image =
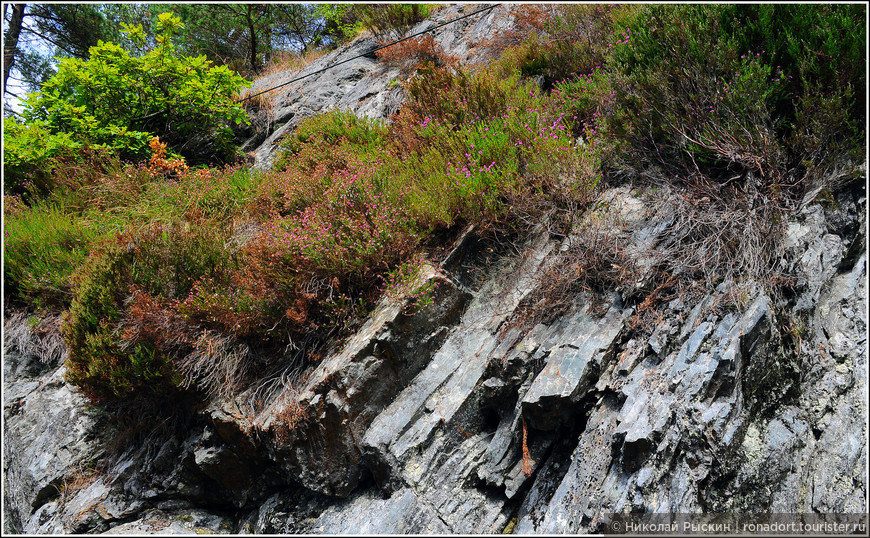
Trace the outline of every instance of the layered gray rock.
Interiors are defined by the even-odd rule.
[[[200,510],[193,509],[168,512],[156,509],[148,511],[139,519],[116,526],[104,533],[111,535],[146,535],[181,534],[185,535],[196,534],[230,534],[234,533],[232,520]]]
[[[111,532],[372,533],[493,533],[509,527],[520,533],[600,532],[613,512],[860,512],[866,501],[866,249],[863,193],[845,192],[839,207],[852,207],[845,215],[815,204],[807,207],[788,231],[784,262],[793,264],[798,281],[791,325],[782,320],[781,306],[758,286],[724,283],[707,295],[670,301],[651,334],[631,330],[634,312],[617,293],[582,292],[564,314],[529,328],[517,322],[518,309],[573,238],[556,241],[543,231],[474,280],[463,270],[483,248],[467,233],[441,266],[427,265],[411,288],[437,281],[436,301],[419,310],[403,295],[385,299],[358,332],[290,384],[280,385],[258,409],[249,405],[251,393],[211,403],[185,431],[95,467],[106,441],[99,417],[64,381],[57,360],[42,362],[31,351],[53,349],[20,319],[8,328],[4,394],[7,530],[29,532]],[[619,188],[605,193],[605,211],[616,212],[627,247],[640,259],[654,260],[658,239],[668,232],[671,214],[664,205],[650,211],[642,194]]]
[[[57,497],[72,483],[87,475],[104,450],[98,437],[101,429],[98,413],[88,405],[86,400],[63,381],[64,369],[61,364],[65,356],[55,320],[34,323],[24,315],[14,315],[4,320],[3,392],[4,458],[4,503],[6,515],[4,531],[33,531],[33,514]]]

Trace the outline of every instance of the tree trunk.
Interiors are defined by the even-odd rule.
[[[258,43],[256,30],[254,22],[253,13],[255,6],[251,4],[247,4],[246,19],[249,31],[250,47],[250,63],[253,74],[259,73],[260,69],[258,59],[258,50],[257,52]]]
[[[4,69],[3,92],[5,95],[7,82],[17,51],[17,45],[27,4],[14,4],[11,18],[8,30],[4,40],[4,48],[3,55]],[[4,16],[6,11],[4,7]]]
[[[272,34],[272,23],[273,19],[272,14],[272,6],[269,4],[264,4],[262,7],[261,17],[265,19],[263,42],[264,44],[264,60],[263,65],[264,69],[268,65],[272,58],[273,51]]]

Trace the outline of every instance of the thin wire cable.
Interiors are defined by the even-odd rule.
[[[321,69],[293,79],[278,85],[248,96],[236,101],[240,103],[263,94],[309,77],[326,71],[345,63],[370,55],[373,53],[421,35],[435,30],[463,19],[471,17],[486,11],[490,11],[502,4],[498,3],[489,7],[446,21],[435,26],[390,43],[375,48],[369,51],[339,62],[332,64]]]

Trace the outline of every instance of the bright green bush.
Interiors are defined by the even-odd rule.
[[[151,50],[144,50],[145,37],[140,27],[125,27],[126,34],[143,48],[139,56],[113,43],[102,42],[91,48],[89,60],[69,58],[60,61],[56,75],[44,84],[41,91],[28,96],[22,116],[26,123],[47,131],[58,139],[52,147],[71,139],[77,144],[88,144],[110,149],[126,158],[145,158],[148,154],[148,142],[156,134],[172,148],[185,154],[184,143],[194,136],[203,135],[214,139],[227,156],[232,156],[230,124],[247,121],[243,107],[232,99],[247,82],[224,66],[213,66],[203,57],[187,57],[177,54],[171,37],[183,28],[178,18],[163,13],[158,19],[156,45]],[[39,155],[29,155],[23,151],[24,141],[16,141],[13,129],[12,145],[23,149],[16,153],[15,167],[38,167],[43,161]]]
[[[59,157],[73,155],[81,145],[68,133],[59,133],[53,136],[43,121],[23,124],[12,118],[4,119],[4,194],[22,194],[30,190],[44,190],[50,183],[50,175],[43,173],[49,170]]]
[[[45,122],[38,121],[22,124],[12,118],[4,119],[4,143],[3,147],[4,165],[4,193],[11,195],[24,195],[27,202],[42,198],[55,189],[71,190],[79,186],[83,177],[103,169],[108,160],[108,152],[103,148],[86,143],[69,133],[58,132],[54,134]],[[66,172],[73,168],[78,169],[82,177],[76,178]]]

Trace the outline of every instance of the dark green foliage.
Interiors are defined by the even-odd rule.
[[[627,143],[631,155],[622,163],[645,174],[656,168],[698,183],[719,183],[751,171],[764,182],[765,196],[778,200],[786,186],[794,187],[794,197],[811,187],[810,176],[822,176],[841,165],[850,152],[863,152],[864,97],[865,89],[863,52],[865,45],[863,10],[857,6],[775,5],[659,5],[641,8],[624,19],[631,32],[631,46],[614,48],[610,61],[616,93],[616,114],[610,123],[614,135]]]
[[[76,296],[71,305],[62,329],[69,352],[66,364],[68,382],[77,385],[95,404],[119,398],[127,398],[151,392],[163,393],[180,381],[171,362],[151,346],[138,344],[131,349],[124,348],[116,330],[120,320],[134,256],[121,241],[116,241],[91,255],[86,270],[78,276]]]
[[[193,297],[200,282],[209,282],[219,289],[231,289],[227,275],[235,268],[233,255],[225,251],[220,227],[203,225],[197,227],[152,225],[138,233],[126,233],[107,241],[93,252],[75,275],[76,292],[64,324],[64,335],[69,348],[68,379],[80,387],[93,401],[108,401],[133,395],[158,395],[171,390],[182,381],[172,359],[191,349],[195,338],[195,332],[173,305]]]
[[[523,7],[518,16],[517,33],[521,40],[512,50],[506,51],[506,57],[519,68],[524,77],[541,77],[543,87],[549,89],[556,82],[570,78],[575,75],[591,73],[603,67],[610,49],[623,38],[620,34],[626,28],[616,28],[614,19],[616,14],[627,9],[623,6],[587,5],[529,5]]]
[[[11,40],[13,48],[7,48],[6,69],[12,67],[18,78],[30,91],[35,91],[54,74],[53,58],[63,57],[86,59],[92,46],[96,46],[101,39],[106,40],[111,33],[111,27],[98,7],[85,4],[38,4],[25,4],[20,37],[6,35],[7,46]],[[10,21],[10,28],[15,26],[14,21]]]
[[[81,58],[87,58],[91,47],[96,46],[101,39],[105,39],[111,31],[110,26],[97,6],[85,4],[30,4],[28,16],[35,20],[35,27],[38,32],[50,39],[60,52],[70,57]]]
[[[377,34],[384,34],[393,33],[396,38],[403,33],[406,29],[428,17],[435,4],[410,4],[388,3],[386,4],[354,5],[352,10],[359,24]]]
[[[409,4],[388,3],[384,4],[323,4],[317,6],[317,14],[328,22],[326,32],[340,40],[352,39],[362,31],[367,30],[377,35],[397,38],[411,26],[428,17],[437,4]]]
[[[273,17],[274,6],[267,4],[193,4],[172,6],[185,24],[185,33],[180,41],[189,54],[202,54],[219,65],[228,65],[237,72],[252,76],[261,71],[272,49],[271,37],[272,27],[280,24]]]
[[[761,5],[728,19],[735,27],[730,28],[740,49],[765,50],[769,63],[779,65],[784,71],[793,75],[789,88],[796,99],[777,103],[777,112],[787,118],[789,129],[784,132],[796,155],[802,155],[824,170],[835,155],[851,151],[856,161],[863,158],[866,114],[866,5]],[[774,58],[770,51],[777,51]]]
[[[245,76],[253,76],[260,73],[278,51],[292,51],[300,54],[323,45],[330,40],[327,20],[320,16],[320,6],[311,4],[290,4],[280,3],[252,4],[206,3],[175,5],[170,6],[185,24],[185,31],[177,40],[180,48],[188,55],[203,55],[218,65],[225,65]]]

